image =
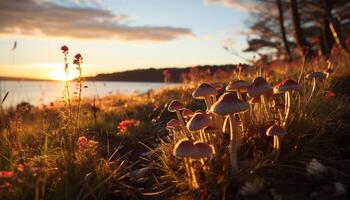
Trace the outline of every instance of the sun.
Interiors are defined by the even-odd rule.
[[[50,77],[51,80],[64,81],[68,80],[72,80],[78,77],[78,72],[73,71],[69,71],[67,76],[63,70],[58,70],[51,72],[49,77]]]

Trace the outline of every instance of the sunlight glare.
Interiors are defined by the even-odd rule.
[[[55,80],[64,81],[68,80],[72,80],[78,77],[78,72],[70,70],[69,71],[68,77],[63,70],[63,69],[61,70],[57,70],[50,73],[50,79]]]

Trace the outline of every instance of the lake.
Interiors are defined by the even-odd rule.
[[[14,106],[23,101],[27,102],[33,105],[38,106],[44,104],[48,104],[55,101],[60,99],[62,97],[64,86],[64,82],[58,81],[0,81],[1,97],[5,97],[4,96],[8,90],[9,94],[6,100],[3,104],[4,108]],[[108,95],[117,94],[121,94],[144,93],[152,89],[157,89],[162,87],[166,85],[165,83],[156,83],[134,82],[113,82],[109,81],[103,82],[97,82],[87,81],[82,84],[88,88],[83,88],[82,96],[92,98],[95,96],[97,98],[102,97]],[[76,89],[75,82],[71,82],[70,87],[70,92],[78,91]]]

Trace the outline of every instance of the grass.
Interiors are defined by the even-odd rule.
[[[272,137],[268,137],[264,134],[269,126],[282,120],[280,115],[274,113],[272,108],[266,114],[257,114],[258,111],[247,112],[244,122],[245,128],[240,130],[241,144],[238,153],[239,174],[232,174],[229,157],[230,145],[229,131],[223,135],[220,144],[217,136],[215,142],[218,147],[217,156],[200,160],[193,158],[191,163],[200,187],[196,189],[190,187],[183,160],[173,155],[174,145],[181,139],[187,137],[184,132],[167,131],[166,123],[177,115],[166,110],[171,100],[178,99],[188,108],[194,111],[200,109],[205,111],[204,101],[193,99],[191,94],[201,82],[191,83],[176,87],[168,87],[145,94],[109,96],[96,100],[79,98],[79,88],[76,95],[71,90],[69,99],[66,92],[62,101],[46,107],[33,107],[27,104],[1,111],[0,142],[0,170],[11,172],[9,176],[0,175],[0,199],[184,199],[347,199],[343,194],[337,193],[335,182],[345,186],[350,184],[349,129],[349,107],[350,56],[341,54],[332,57],[335,73],[316,87],[316,91],[309,104],[304,105],[312,86],[310,81],[303,80],[303,90],[292,93],[291,117],[285,127],[287,134],[283,139],[279,158],[275,159]],[[267,81],[273,85],[287,78],[298,79],[300,63],[278,63],[284,66],[272,68],[269,64],[261,70]],[[316,178],[307,174],[306,167],[314,157],[328,169]],[[325,64],[321,59],[316,59],[306,65],[306,72],[324,69]],[[251,82],[256,76],[256,68],[249,68],[241,74],[241,78]],[[238,75],[234,74],[222,75],[221,81],[227,84],[230,79]],[[134,120],[123,129],[117,128],[123,121],[130,119]],[[336,96],[328,96],[328,91],[334,92]],[[218,82],[206,77],[207,82]],[[224,89],[220,89],[218,96],[224,93]],[[278,112],[283,112],[283,108],[276,108]],[[283,96],[278,100],[284,102]],[[288,72],[285,67],[291,67]]]

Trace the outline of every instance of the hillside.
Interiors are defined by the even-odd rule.
[[[181,74],[189,72],[193,67],[187,67],[183,68],[167,68],[157,69],[155,68],[141,69],[118,72],[106,74],[99,74],[95,76],[85,77],[85,80],[102,81],[119,81],[142,82],[164,82],[163,71],[165,70],[169,70],[171,77],[171,82],[181,82]],[[210,69],[210,73],[214,73],[218,70],[230,71],[234,69],[235,65],[229,64],[225,65],[208,65],[200,66],[194,67],[200,70],[200,71],[204,71]]]

